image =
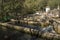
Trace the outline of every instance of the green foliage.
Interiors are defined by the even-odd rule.
[[[2,16],[7,16],[7,13],[10,17],[11,16],[15,17],[19,15],[17,14],[21,15],[30,14],[30,13],[34,13],[35,11],[44,10],[46,6],[51,6],[49,7],[56,8],[59,4],[60,6],[60,0],[0,0],[0,11],[1,9],[0,14],[1,15],[0,18],[2,18]]]
[[[49,0],[48,2],[48,6],[52,7],[53,8],[57,8],[58,5],[60,5],[60,0]]]
[[[46,5],[47,1],[45,0],[25,0],[24,7],[28,9],[30,9],[34,11],[43,9]]]

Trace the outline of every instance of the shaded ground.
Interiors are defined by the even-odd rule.
[[[40,37],[38,35],[36,36],[31,35],[33,34],[30,35],[23,32],[15,31],[17,30],[7,28],[0,26],[0,40],[57,40],[55,39],[48,39]]]
[[[43,39],[38,37],[37,35],[37,37],[35,36],[30,35],[25,33],[16,31],[14,29],[14,31],[10,29],[5,30],[1,29],[0,30],[0,40],[43,40]]]

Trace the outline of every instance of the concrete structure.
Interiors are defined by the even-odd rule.
[[[50,7],[47,6],[46,9],[46,13],[50,11]]]
[[[60,9],[59,4],[57,9],[59,10]]]

